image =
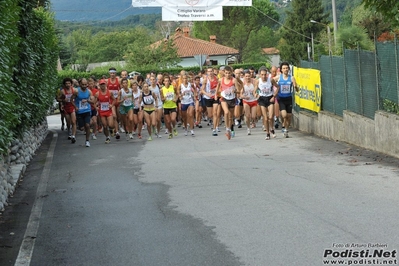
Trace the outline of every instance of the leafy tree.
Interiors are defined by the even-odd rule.
[[[398,26],[399,24],[399,1],[395,0],[363,0],[361,1],[365,4],[366,8],[370,8],[382,14],[387,20],[391,22],[393,26]]]
[[[251,33],[259,31],[263,27],[274,27],[278,19],[278,15],[273,5],[269,1],[259,0],[253,0],[253,7],[223,7],[223,21],[208,21],[194,22],[193,31],[193,36],[200,39],[208,40],[210,35],[216,35],[218,42],[224,45],[236,48],[239,52],[240,56],[239,61],[242,61],[243,52],[248,43]]]
[[[282,59],[294,63],[298,63],[300,59],[307,58],[307,43],[311,43],[311,33],[315,34],[313,39],[318,40],[321,32],[326,31],[326,27],[321,24],[328,24],[327,15],[323,13],[323,8],[320,0],[304,0],[300,1],[293,1],[292,6],[294,10],[287,12],[287,18],[285,22],[284,27],[282,30],[282,39],[280,42],[279,47]],[[320,23],[310,23],[311,19]]]
[[[364,3],[353,10],[352,25],[361,27],[365,29],[370,39],[373,40],[375,36],[379,37],[378,36],[385,32],[390,30],[390,23],[386,22],[382,15],[378,13],[373,12],[369,9],[365,9]]]
[[[256,32],[251,32],[249,38],[245,47],[242,54],[242,62],[264,62],[269,60],[269,56],[265,55],[262,49],[269,47],[275,47],[278,42],[279,36],[274,33],[273,30],[268,27],[263,27]]]
[[[357,49],[358,45],[362,49],[367,50],[371,50],[375,47],[374,46],[373,42],[369,39],[367,33],[365,29],[355,26],[350,26],[352,27],[345,28],[341,28],[339,31],[338,39],[339,43],[343,43],[344,47],[350,49]]]
[[[162,40],[154,44],[154,39],[148,36],[148,31],[143,28],[136,30],[135,41],[128,45],[125,57],[127,64],[127,68],[131,69],[148,68],[163,68],[176,66],[180,59],[177,54],[177,50],[174,46],[173,39],[171,38]]]

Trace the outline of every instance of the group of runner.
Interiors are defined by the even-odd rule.
[[[147,127],[149,142],[154,136],[161,138],[162,121],[164,122],[168,139],[178,135],[177,126],[183,126],[185,135],[195,136],[194,127],[202,128],[201,120],[208,121],[208,125],[212,127],[212,135],[217,136],[220,131],[219,127],[224,120],[226,130],[225,134],[228,140],[235,136],[234,126],[242,127],[241,122],[244,118],[247,129],[247,135],[251,135],[251,130],[261,118],[263,122],[263,129],[266,133],[265,140],[276,136],[275,131],[278,127],[278,117],[281,115],[283,136],[288,138],[288,129],[290,125],[292,113],[292,100],[293,90],[298,88],[294,77],[290,75],[290,65],[284,61],[279,68],[273,67],[269,70],[265,67],[261,67],[257,73],[252,69],[233,69],[229,66],[223,66],[218,69],[211,66],[196,75],[182,70],[178,76],[150,73],[145,78],[141,75],[129,76],[127,71],[123,70],[118,78],[116,68],[109,68],[109,77],[102,77],[99,81],[92,77],[88,79],[83,78],[78,81],[69,78],[65,78],[57,96],[61,108],[62,130],[67,129],[70,141],[75,144],[77,128],[85,132],[86,142],[86,147],[90,147],[90,137],[97,139],[97,132],[103,132],[106,138],[105,143],[110,143],[112,136],[120,140],[122,132],[126,134],[126,140],[133,140],[135,133],[141,140],[143,128]]]

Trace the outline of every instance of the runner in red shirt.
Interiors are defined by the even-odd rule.
[[[113,117],[112,108],[116,102],[114,97],[113,94],[108,91],[106,85],[106,81],[107,80],[103,79],[99,82],[100,86],[100,90],[95,94],[95,96],[98,102],[99,109],[99,113],[102,122],[104,135],[106,136],[106,140],[105,142],[106,144],[110,143],[110,134],[109,129],[113,130],[114,126],[114,121]]]
[[[120,83],[118,78],[116,75],[116,69],[112,66],[109,70],[110,78],[108,78],[107,83],[107,90],[112,94],[115,99],[117,99],[119,91],[120,91]],[[115,135],[116,139],[120,139],[119,128],[119,123],[120,119],[119,112],[119,104],[116,102],[114,106],[113,104],[112,111],[116,133]]]
[[[71,141],[71,143],[75,143],[76,141],[75,137],[76,133],[76,119],[75,108],[71,101],[71,98],[75,91],[74,87],[72,85],[73,82],[71,78],[64,78],[63,83],[63,87],[59,96],[59,97],[58,101],[62,102],[62,103],[64,107],[64,112],[67,124],[68,133],[68,137]]]

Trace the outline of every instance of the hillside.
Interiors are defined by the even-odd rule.
[[[105,0],[51,0],[51,9],[55,14],[55,19],[63,21],[73,21],[77,22],[82,21],[94,21],[92,20],[100,21],[104,20],[114,21],[122,19],[132,15],[147,14],[161,13],[161,8],[135,8],[131,7],[132,0],[111,0],[113,1]]]

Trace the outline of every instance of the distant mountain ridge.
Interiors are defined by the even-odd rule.
[[[131,6],[132,2],[131,0],[51,0],[51,9],[55,14],[55,19],[63,21],[93,21],[110,20],[114,21],[119,20],[131,15],[146,14],[154,14],[161,13],[161,8],[139,8]]]

